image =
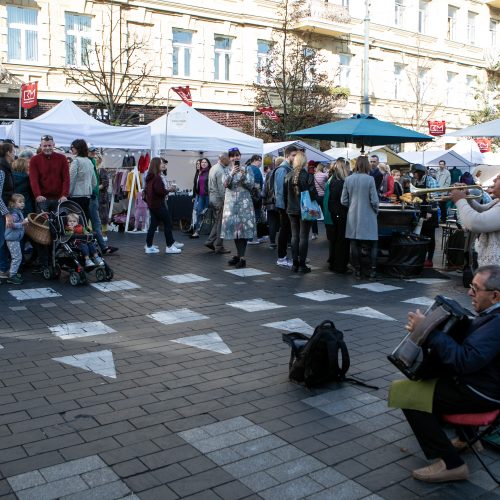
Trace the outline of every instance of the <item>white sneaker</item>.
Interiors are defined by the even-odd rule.
[[[146,250],[148,248],[155,248],[159,250],[159,247],[158,246],[153,244],[153,245],[150,246],[152,247],[147,247],[147,245],[144,245],[144,249]]]
[[[261,243],[264,243],[268,241],[269,241],[269,236],[264,236],[260,238],[257,240]]]
[[[104,260],[100,257],[95,257],[94,260],[95,265],[99,267],[104,266]]]
[[[165,253],[170,254],[177,254],[182,253],[182,251],[181,249],[176,247],[174,242],[170,247],[166,247],[165,252]]]
[[[276,264],[281,267],[287,268],[291,268],[292,266],[292,262],[286,257],[282,258],[278,258]]]
[[[159,248],[154,246],[148,247],[146,245],[145,249],[145,253],[148,254],[155,254],[160,252]]]
[[[249,245],[258,245],[262,242],[257,239],[252,239],[254,240],[250,240],[246,243]]]
[[[174,246],[179,249],[182,249],[184,247],[184,243],[174,242],[173,246]]]
[[[314,240],[318,239],[318,234],[313,233],[311,239]]]

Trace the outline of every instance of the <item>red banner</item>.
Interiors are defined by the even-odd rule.
[[[182,100],[184,102],[189,106],[192,106],[192,99],[190,90],[189,86],[185,86],[187,87],[172,87],[172,90],[178,94],[178,95]]]
[[[21,107],[25,109],[29,109],[37,106],[37,100],[38,82],[31,82],[29,83],[22,84],[21,91]]]
[[[429,130],[429,134],[433,136],[440,136],[445,134],[446,132],[446,123],[443,119],[443,121],[433,120],[429,120],[428,123]]]
[[[268,106],[270,107],[263,107],[258,109],[259,112],[275,122],[279,122],[281,121],[279,117],[272,106]]]
[[[475,141],[476,142],[481,153],[490,152],[491,150],[491,139],[485,138],[476,138]]]

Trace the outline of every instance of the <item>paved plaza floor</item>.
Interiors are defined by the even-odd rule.
[[[301,276],[276,266],[276,254],[264,245],[248,247],[247,268],[240,271],[227,267],[228,255],[212,255],[202,242],[175,235],[186,244],[182,255],[144,255],[144,235],[112,233],[110,239],[121,251],[108,259],[116,277],[109,283],[75,287],[64,281],[47,281],[27,273],[24,286],[0,285],[0,498],[37,499],[109,499],[122,498],[159,499],[326,499],[497,498],[500,491],[473,457],[466,455],[472,473],[469,482],[433,486],[413,480],[410,471],[427,463],[400,411],[386,407],[388,384],[402,375],[385,359],[403,335],[408,309],[428,305],[438,292],[471,306],[458,274],[432,275],[431,279],[409,281],[383,278],[374,283],[331,274],[326,269],[327,242],[323,236],[309,245],[313,273]],[[351,374],[381,388],[374,390],[350,384],[334,384],[312,391],[287,380],[289,349],[281,340],[283,331],[311,332],[324,319],[332,319],[344,333],[351,356]],[[495,472],[500,473],[500,455],[487,449],[482,453]]]

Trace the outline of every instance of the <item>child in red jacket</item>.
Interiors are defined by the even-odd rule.
[[[104,261],[99,255],[93,242],[74,238],[74,244],[83,254],[85,261],[85,270],[88,271],[92,269],[96,266],[104,266]],[[78,214],[72,213],[67,214],[67,223],[65,227],[65,235],[87,235],[91,233],[81,224]],[[93,261],[90,258],[92,255]]]

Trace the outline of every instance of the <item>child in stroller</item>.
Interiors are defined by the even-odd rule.
[[[76,236],[76,238],[71,238],[69,242],[71,247],[77,248],[82,254],[84,258],[84,263],[85,271],[91,271],[97,266],[101,267],[104,266],[104,262],[97,251],[95,244],[91,239],[91,234],[81,223],[80,225],[79,215],[75,213],[68,213],[66,219],[65,234],[68,235]],[[90,238],[79,238],[82,236],[87,236]],[[91,255],[93,260],[89,259]]]

